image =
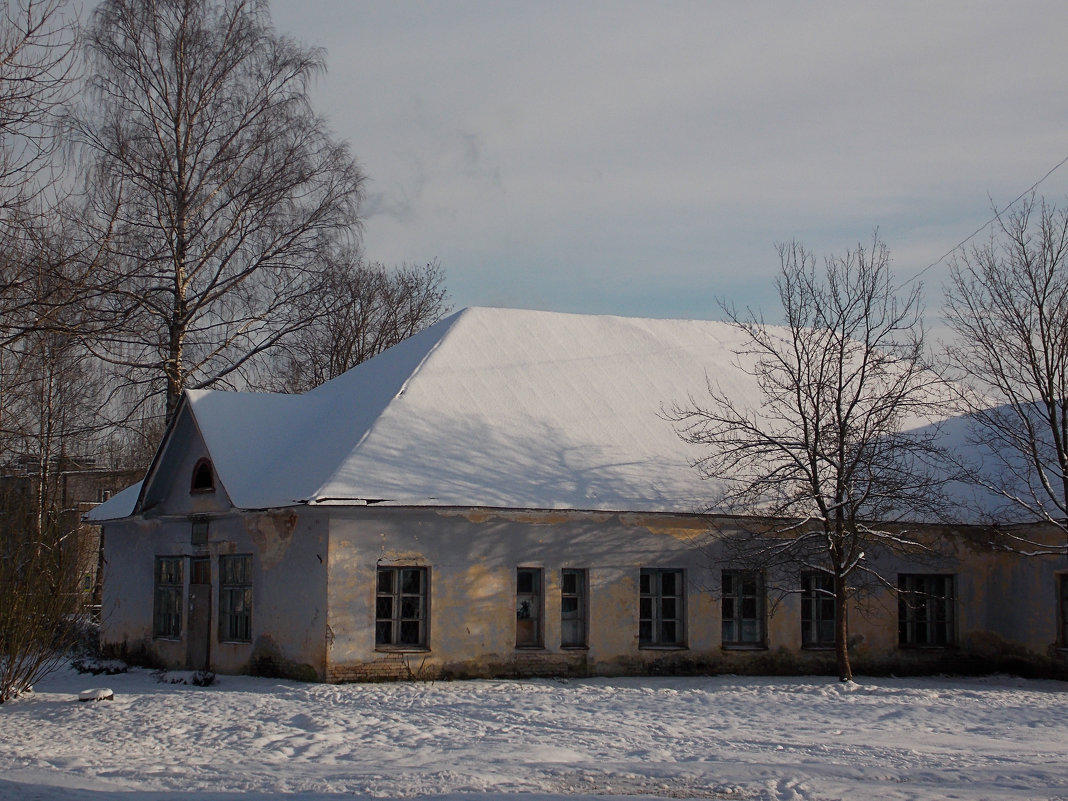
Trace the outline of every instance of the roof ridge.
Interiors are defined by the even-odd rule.
[[[403,396],[411,382],[431,359],[459,322],[470,310],[469,306],[441,320],[438,324],[448,323],[432,345],[411,370],[401,383],[397,391],[393,393],[382,407],[374,416],[373,420],[365,428],[351,448],[340,458],[331,471],[305,501],[310,504],[315,504],[322,495],[323,490],[332,483],[351,456],[357,452],[377,427],[396,399]],[[361,364],[352,369],[358,369]]]

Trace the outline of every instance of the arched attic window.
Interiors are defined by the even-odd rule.
[[[215,479],[213,467],[210,460],[205,457],[198,460],[194,466],[192,473],[191,484],[191,493],[209,493],[215,491]]]

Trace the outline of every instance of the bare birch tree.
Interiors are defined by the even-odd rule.
[[[779,571],[796,587],[803,569],[829,577],[822,592],[834,598],[836,660],[841,680],[852,678],[847,610],[859,587],[869,580],[896,589],[878,570],[879,552],[920,552],[924,547],[899,521],[922,519],[933,512],[939,477],[932,463],[937,451],[932,433],[910,434],[907,429],[922,423],[931,410],[936,378],[925,357],[919,288],[898,298],[893,287],[888,249],[875,237],[872,246],[827,259],[825,272],[817,272],[813,256],[797,243],[779,247],[781,270],[776,283],[786,324],[768,326],[760,316],[727,310],[730,320],[747,335],[748,344],[739,353],[738,365],[755,377],[761,393],[757,409],[738,404],[710,381],[709,397],[676,405],[670,413],[683,440],[703,447],[696,469],[727,487],[714,506],[760,518],[760,525],[734,539],[732,555],[750,568]]]
[[[974,440],[983,445],[984,465],[970,465],[971,478],[1002,499],[1008,517],[1045,521],[1068,536],[1068,212],[1034,197],[1011,213],[997,216],[997,232],[987,243],[958,252],[951,265],[951,284],[947,287],[945,313],[958,338],[950,349],[951,360],[975,392],[965,399],[972,420]],[[1031,540],[1013,528],[1007,528],[1002,543],[1032,553],[1065,552],[1066,547]]]
[[[263,0],[105,0],[94,12],[86,38],[92,66],[91,100],[77,129],[87,163],[91,218],[112,219],[104,309],[119,326],[99,353],[142,387],[142,398],[162,391],[169,418],[184,387],[239,381],[241,373],[330,305],[327,267],[335,250],[357,246],[361,174],[345,145],[333,140],[308,101],[309,82],[324,69],[323,53],[305,48],[275,33]]]
[[[59,188],[59,169],[52,157],[59,151],[62,105],[68,98],[74,82],[75,19],[65,0],[10,0],[0,14],[0,339],[7,342],[24,334],[29,324],[46,325],[51,320],[50,310],[57,310],[71,301],[68,283],[74,277],[64,273],[65,282],[49,282],[55,297],[42,297],[40,276],[33,263],[35,243],[55,223],[58,192],[46,191]]]
[[[51,174],[43,182],[36,179],[50,167],[49,158],[58,145],[57,109],[67,98],[71,85],[76,40],[74,18],[69,14],[66,0],[9,0],[0,17],[0,203],[4,212],[12,207],[23,207],[51,182]]]
[[[80,261],[70,253],[65,238],[40,231],[33,237],[22,237],[14,255],[22,272],[21,292],[29,295],[17,310],[5,309],[0,344],[0,702],[15,696],[59,663],[75,640],[90,597],[81,587],[82,578],[91,573],[95,555],[80,535],[78,508],[68,506],[61,474],[95,451],[105,426],[100,414],[99,377],[94,374],[95,362],[87,356],[83,341],[88,310],[68,273],[81,271]]]

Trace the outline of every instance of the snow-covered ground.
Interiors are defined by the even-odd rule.
[[[67,670],[41,681],[35,693],[0,707],[0,800],[69,799],[73,801],[183,799],[206,801],[291,798],[324,801],[348,797],[482,799],[521,794],[526,801],[578,796],[764,799],[1068,799],[1068,684],[1001,677],[978,679],[862,679],[845,685],[830,678],[654,678],[418,683],[330,686],[224,675],[209,688],[161,683],[148,671],[98,678]],[[101,686],[115,690],[113,701],[78,702],[79,691]]]

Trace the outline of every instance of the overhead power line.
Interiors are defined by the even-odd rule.
[[[942,262],[948,257],[966,244],[996,221],[998,217],[1028,195],[1032,193],[1057,170],[1068,162],[1068,156],[1066,156],[1050,169],[1040,178],[999,211],[995,208],[994,214],[974,231],[937,259],[903,282],[898,288],[915,281],[928,271]]]

